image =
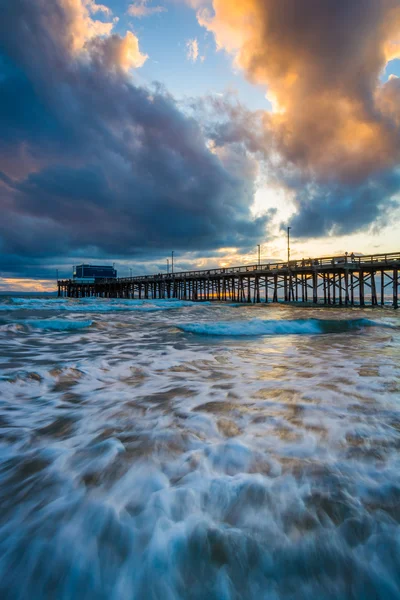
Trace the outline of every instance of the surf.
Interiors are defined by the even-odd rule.
[[[181,324],[177,326],[182,331],[199,335],[218,336],[259,336],[268,335],[272,336],[277,335],[317,335],[335,333],[343,333],[351,331],[359,331],[366,328],[373,327],[389,327],[389,325],[376,322],[365,318],[359,319],[333,320],[312,319],[280,320],[268,320],[256,319],[245,321],[234,321],[202,322]]]

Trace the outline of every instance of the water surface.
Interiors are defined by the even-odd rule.
[[[400,587],[400,317],[389,309],[302,308],[293,306],[200,304],[176,301],[82,300],[23,298],[0,299],[0,595],[6,599],[264,600],[399,599]]]

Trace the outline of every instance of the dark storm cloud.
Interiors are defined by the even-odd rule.
[[[299,235],[324,235],[332,231],[348,232],[367,227],[390,208],[399,189],[396,169],[400,159],[400,136],[399,83],[393,79],[382,85],[380,77],[387,61],[400,56],[400,2],[395,0],[243,0],[233,6],[230,0],[212,0],[213,10],[199,10],[198,15],[199,22],[213,32],[218,45],[234,53],[236,61],[251,81],[265,85],[269,96],[279,110],[244,118],[237,108],[232,112],[232,120],[215,129],[215,141],[221,145],[242,141],[250,151],[261,153],[267,163],[270,176],[278,180],[293,193],[298,212],[296,219]]]
[[[8,254],[21,257],[40,257],[90,252],[106,256],[140,255],[146,251],[162,253],[166,248],[210,250],[222,246],[248,246],[263,235],[266,218],[252,219],[249,208],[254,194],[254,172],[247,166],[247,154],[222,158],[210,151],[198,122],[181,113],[171,96],[159,85],[150,90],[136,86],[128,70],[142,64],[146,57],[140,53],[137,38],[129,32],[125,37],[110,34],[110,25],[92,20],[82,0],[7,0],[0,23],[0,124],[2,133],[0,141],[0,197],[2,212],[0,227],[0,247],[5,263]]]
[[[322,231],[325,234],[340,235],[348,234],[365,229],[373,223],[377,229],[387,225],[390,217],[390,211],[396,209],[397,203],[394,197],[400,189],[400,173],[389,171],[366,181],[361,185],[342,185],[336,184],[324,185],[312,183],[305,185],[303,189],[297,191],[296,200],[298,209],[290,223],[296,233],[296,237],[319,237]]]

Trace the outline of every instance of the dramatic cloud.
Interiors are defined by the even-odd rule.
[[[196,38],[192,39],[189,39],[186,44],[186,53],[187,59],[193,62],[196,62],[199,56],[199,53],[198,42]]]
[[[140,0],[137,2],[135,2],[129,5],[127,12],[129,15],[137,18],[141,18],[149,16],[166,11],[166,8],[162,6],[149,6],[149,0]]]
[[[215,34],[217,47],[232,52],[237,66],[243,69],[251,81],[264,85],[275,110],[261,116],[264,140],[262,151],[272,160],[280,157],[280,175],[284,184],[295,191],[299,214],[297,219],[298,233],[306,235],[338,231],[367,225],[375,220],[380,211],[389,206],[398,191],[396,169],[400,159],[400,110],[399,81],[393,78],[382,85],[380,77],[388,61],[400,56],[400,5],[398,0],[247,0],[233,3],[229,0],[214,0],[212,5],[197,9],[199,23]],[[249,131],[241,131],[249,143]],[[257,131],[257,144],[261,138]]]
[[[217,151],[210,147],[198,123],[181,112],[172,98],[159,86],[149,90],[135,85],[131,70],[142,65],[146,57],[140,50],[136,36],[128,31],[124,38],[112,33],[112,23],[103,22],[106,11],[101,12],[103,21],[94,20],[95,3],[81,0],[8,0],[0,24],[0,200],[2,215],[0,222],[0,250],[3,272],[21,273],[22,263],[36,264],[52,256],[157,256],[169,249],[209,249],[224,247],[247,248],[264,234],[266,218],[252,219],[250,208],[254,193],[254,161],[245,154]]]

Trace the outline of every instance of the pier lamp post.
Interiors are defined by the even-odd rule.
[[[260,256],[260,244],[257,245],[258,249],[258,265],[260,268],[261,263]]]
[[[130,276],[132,279],[132,268],[130,268]]]
[[[290,231],[291,227],[288,226],[287,229],[287,257],[288,265],[289,267],[290,255]]]
[[[173,275],[174,272],[174,251],[172,251],[171,256],[171,271]]]
[[[169,274],[169,259],[167,259],[167,274]]]

